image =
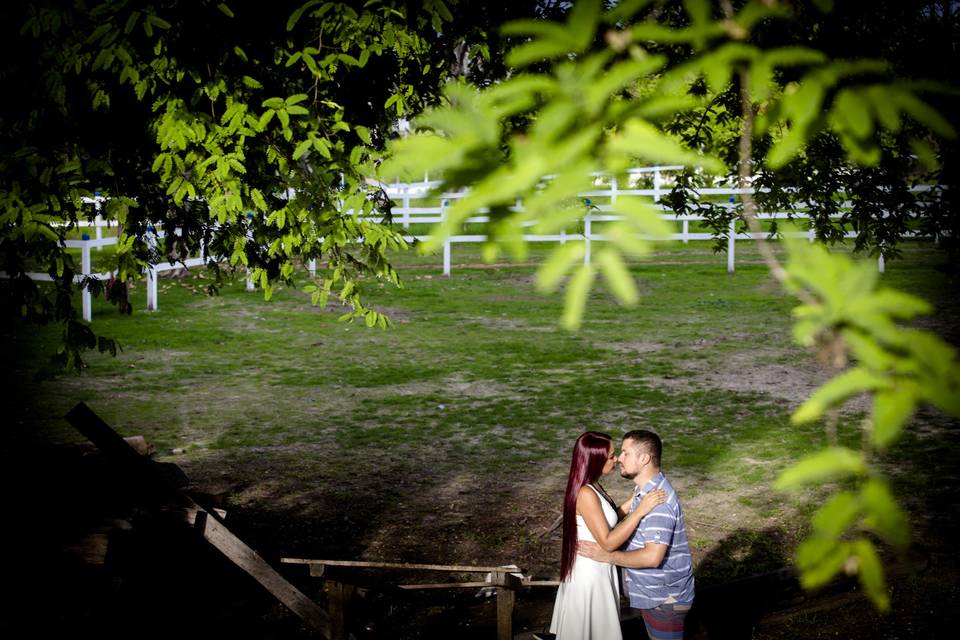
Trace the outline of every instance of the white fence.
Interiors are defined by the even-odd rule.
[[[66,248],[81,249],[81,272],[74,276],[74,282],[79,283],[88,278],[92,278],[100,280],[108,280],[116,274],[112,272],[93,273],[92,269],[91,250],[100,250],[103,246],[114,245],[118,242],[118,237],[100,237],[95,239],[65,240]],[[187,259],[182,264],[166,262],[155,265],[146,270],[146,310],[154,311],[158,309],[158,301],[157,278],[159,273],[184,267],[188,268],[205,264],[206,258],[201,256]],[[92,296],[89,288],[83,287],[81,291],[82,318],[88,322],[92,321]],[[40,272],[30,272],[25,275],[36,281],[52,281],[53,279],[49,274]],[[152,232],[147,238],[154,243],[158,239],[163,237],[163,232]],[[6,274],[0,274],[0,277],[6,277]]]
[[[618,197],[637,196],[652,198],[655,207],[662,211],[661,217],[667,221],[681,223],[680,231],[670,235],[671,239],[683,242],[713,240],[714,235],[704,232],[690,232],[690,222],[706,219],[703,215],[693,214],[676,215],[658,202],[669,192],[673,182],[671,173],[684,168],[679,166],[657,166],[628,169],[626,184],[621,186],[616,176],[596,176],[598,188],[577,195],[591,203],[584,216],[582,233],[525,234],[524,239],[529,242],[564,242],[581,239],[585,245],[584,263],[591,263],[591,242],[606,240],[605,234],[593,232],[593,224],[621,220],[622,216],[611,213]],[[468,191],[443,193],[438,196],[432,195],[441,182],[428,180],[426,175],[424,181],[413,183],[395,183],[379,185],[398,206],[393,207],[393,219],[407,229],[414,224],[435,224],[444,220],[451,200],[464,197]],[[83,199],[97,207],[98,214],[92,222],[80,221],[79,226],[96,230],[94,239],[84,232],[82,240],[65,240],[66,248],[81,249],[81,273],[74,277],[79,284],[84,278],[109,279],[113,273],[92,273],[90,251],[118,243],[115,236],[104,237],[102,230],[118,224],[103,219],[99,214],[103,198]],[[146,309],[153,311],[158,309],[157,274],[186,266],[188,268],[205,264],[207,259],[202,251],[199,257],[188,258],[183,262],[167,262],[154,265],[146,270]],[[451,275],[452,245],[485,242],[488,236],[480,234],[458,234],[446,239],[443,246],[443,274]],[[737,233],[735,219],[728,230],[727,270],[732,273],[735,268],[735,245],[738,240],[755,240],[768,234]],[[735,207],[735,198],[746,190],[727,188],[698,188],[700,195],[729,196],[729,202],[718,206]],[[82,318],[90,323],[92,319],[92,295],[85,286],[82,293]],[[761,220],[771,220],[807,217],[803,213],[761,212],[757,217]],[[439,200],[439,206],[413,206],[412,201],[427,199]],[[481,214],[464,220],[467,224],[488,222],[489,217]],[[164,232],[151,229],[147,237],[148,242],[155,244]],[[47,273],[27,273],[30,278],[40,281],[52,281]],[[408,241],[429,239],[430,235],[406,235]],[[641,179],[652,183],[652,189],[635,188]],[[609,203],[593,204],[591,198],[606,198]],[[884,271],[883,255],[878,257],[878,270]],[[316,262],[312,260],[308,266],[310,273],[315,274]],[[523,203],[518,198],[513,209],[522,211]],[[926,191],[932,187],[918,185],[913,191]],[[840,204],[840,209],[852,207],[852,202]],[[253,290],[253,282],[247,278],[247,290]],[[846,232],[845,238],[857,237],[855,232]],[[806,234],[813,240],[813,228]]]
[[[591,263],[591,242],[607,240],[603,233],[593,233],[593,224],[621,220],[622,216],[609,213],[614,210],[617,198],[623,196],[639,196],[652,198],[655,208],[660,210],[662,220],[681,223],[680,231],[669,235],[670,239],[684,242],[714,240],[713,233],[690,232],[690,222],[704,220],[705,216],[697,214],[676,215],[659,200],[671,190],[669,172],[681,170],[681,166],[658,166],[629,169],[627,187],[622,189],[616,176],[597,176],[597,181],[606,181],[610,185],[577,194],[582,198],[609,198],[609,204],[590,204],[583,218],[583,232],[574,234],[565,232],[543,235],[523,234],[526,242],[558,242],[562,244],[570,240],[582,240],[585,245],[584,264]],[[393,220],[408,229],[411,224],[435,224],[444,220],[451,201],[465,196],[469,191],[447,192],[439,196],[440,205],[432,207],[411,206],[411,201],[425,199],[440,185],[439,181],[425,181],[406,184],[397,182],[381,185],[389,197],[401,205],[393,207]],[[735,271],[736,241],[766,238],[766,233],[736,232],[736,219],[730,223],[727,235],[727,271]],[[448,237],[443,244],[443,274],[450,276],[452,245],[486,242],[488,236],[480,234],[461,234]],[[728,196],[729,202],[715,205],[735,209],[737,197],[753,190],[733,188],[701,188],[696,191],[702,196]],[[774,211],[757,213],[758,220],[806,219],[806,215],[801,212]],[[638,189],[633,186],[644,174],[652,174],[653,189]],[[489,220],[488,216],[478,215],[466,218],[465,223],[483,223]],[[430,235],[406,235],[408,241],[429,239]],[[915,192],[930,191],[931,186],[916,186],[911,190]],[[518,198],[512,210],[521,211],[524,203]],[[853,203],[848,201],[838,205],[841,210],[852,208]],[[878,270],[883,273],[884,261],[882,254],[878,259]],[[855,238],[857,233],[849,230],[843,237]],[[814,228],[803,234],[814,240]],[[536,222],[528,222],[525,226],[534,226]]]

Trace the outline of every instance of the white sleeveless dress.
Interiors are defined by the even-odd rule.
[[[622,640],[619,613],[620,608],[618,575],[616,567],[610,564],[602,563],[577,555],[570,577],[559,586],[554,608],[550,632],[556,634],[557,640]],[[598,494],[605,518],[611,528],[619,521],[616,510],[594,487],[588,485]],[[578,540],[596,541],[579,513],[576,517]]]

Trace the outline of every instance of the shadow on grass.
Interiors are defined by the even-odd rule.
[[[800,596],[800,587],[786,553],[791,547],[783,531],[777,528],[759,530],[739,529],[727,536],[701,562],[696,570],[697,584],[696,600],[687,621],[687,638],[707,638],[750,639],[757,622],[769,612],[780,609]]]

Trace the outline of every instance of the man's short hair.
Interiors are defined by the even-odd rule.
[[[644,447],[645,452],[651,456],[651,463],[658,468],[660,467],[662,451],[662,442],[659,436],[655,433],[647,430],[638,429],[627,432],[623,437],[624,442],[629,439]]]

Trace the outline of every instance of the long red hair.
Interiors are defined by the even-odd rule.
[[[578,437],[574,446],[570,470],[564,499],[561,571],[561,581],[566,580],[571,574],[577,555],[577,539],[576,502],[581,488],[598,480],[608,459],[612,439],[608,434],[586,431]]]

